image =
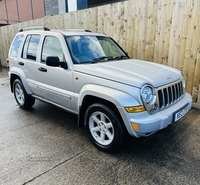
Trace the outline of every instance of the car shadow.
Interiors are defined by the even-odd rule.
[[[150,161],[156,161],[160,159],[163,161],[164,158],[169,159],[171,155],[176,156],[184,155],[185,150],[187,150],[184,145],[185,140],[187,140],[188,126],[189,126],[187,118],[182,120],[174,124],[170,125],[166,128],[157,132],[150,136],[141,138],[137,138],[128,136],[124,145],[120,150],[115,153],[110,154],[118,158],[126,156],[126,157],[131,159],[133,156],[139,158],[143,158]],[[61,127],[68,132],[72,131],[79,134],[88,141],[88,139],[84,127],[78,127],[78,116],[53,105],[44,102],[36,101],[36,105],[31,109],[25,112],[38,118],[38,120],[45,120],[43,124],[50,124],[54,127]]]

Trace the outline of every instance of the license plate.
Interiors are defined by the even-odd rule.
[[[178,111],[174,113],[173,120],[173,122],[176,122],[180,119],[185,116],[185,114],[189,111],[190,107],[190,104],[187,104],[186,106],[182,108]]]

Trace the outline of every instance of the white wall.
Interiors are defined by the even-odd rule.
[[[76,11],[77,9],[77,0],[68,0],[68,12]]]
[[[59,14],[67,13],[66,12],[66,1],[64,0],[58,0],[58,4]]]

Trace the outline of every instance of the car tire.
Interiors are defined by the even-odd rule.
[[[87,108],[84,121],[85,122],[86,130],[93,144],[99,149],[105,152],[106,152],[110,153],[115,152],[121,148],[124,142],[125,136],[124,128],[123,128],[119,119],[117,115],[107,106],[103,104],[100,103],[96,103],[92,105]]]
[[[24,109],[28,109],[32,107],[33,106],[35,102],[35,98],[32,97],[28,95],[22,83],[19,79],[16,79],[13,84],[13,88],[14,96],[16,101],[20,107],[20,108]]]

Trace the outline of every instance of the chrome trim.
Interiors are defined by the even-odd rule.
[[[71,96],[61,92],[59,92],[49,88],[43,87],[40,86],[39,88],[43,91],[45,91],[49,93],[60,97],[63,98],[70,100],[72,99]]]
[[[182,81],[181,79],[172,83],[156,88],[155,87],[156,95],[156,99],[154,104],[150,105],[144,103],[144,104],[146,108],[150,114],[153,114],[157,112],[167,108],[171,106],[177,102],[181,99],[182,99],[185,93],[184,87],[183,86]]]
[[[141,89],[140,95],[144,104],[149,105],[151,105],[155,103],[156,97],[156,93],[155,89],[152,85],[148,84],[145,84]],[[143,96],[143,91],[145,87],[150,87],[152,90],[152,100],[151,101],[147,103],[148,102],[144,101]]]

